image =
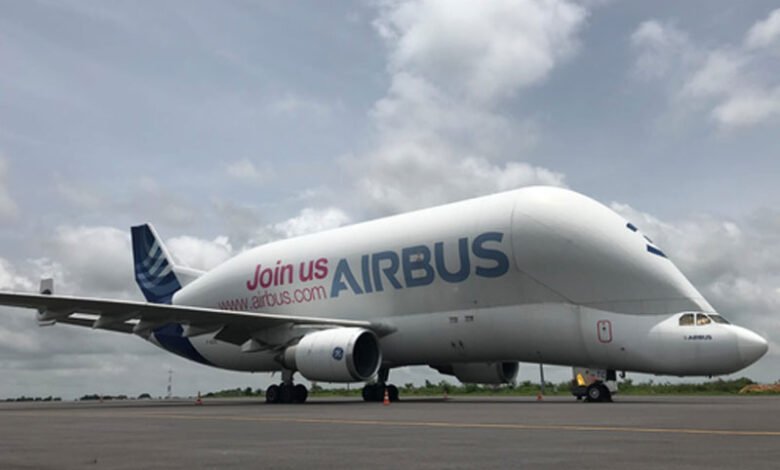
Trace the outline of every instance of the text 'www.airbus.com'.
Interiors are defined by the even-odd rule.
[[[328,299],[327,291],[324,286],[313,286],[296,289],[273,292],[264,292],[260,294],[240,298],[228,299],[218,302],[218,307],[223,310],[244,311],[249,311],[272,307],[311,302]]]

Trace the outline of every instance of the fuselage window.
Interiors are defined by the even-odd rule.
[[[689,313],[682,315],[679,319],[679,325],[682,326],[689,326],[694,325],[694,315]]]
[[[710,318],[706,315],[700,313],[696,315],[696,322],[697,326],[710,324],[711,322]]]

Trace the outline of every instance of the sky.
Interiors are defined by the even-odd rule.
[[[96,0],[0,0],[0,289],[34,291],[42,276],[53,276],[57,293],[141,300],[132,277],[129,226],[151,221],[180,263],[204,270],[258,244],[415,209],[534,184],[556,185],[582,192],[612,207],[649,234],[724,317],[763,334],[770,342],[769,354],[739,375],[770,383],[780,379],[780,184],[780,7],[768,1],[735,2],[723,0],[644,2],[597,0],[496,0],[485,2],[394,0],[327,2],[166,0],[154,2],[120,2]],[[185,395],[240,386],[264,387],[280,378],[211,369],[173,356],[134,336],[65,326],[38,328],[30,311],[0,307],[0,397],[57,395],[70,398],[93,393],[163,395],[172,369],[174,394]],[[426,367],[393,370],[391,381],[399,384],[444,378]],[[547,366],[546,379],[560,382],[571,377],[568,368]],[[523,365],[518,380],[538,380],[537,365]]]

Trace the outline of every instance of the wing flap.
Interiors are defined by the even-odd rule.
[[[70,325],[95,328],[94,324],[95,320],[73,317],[68,317],[57,320],[57,323],[61,323]],[[114,324],[104,325],[97,328],[124,333],[133,333],[133,325],[126,323],[112,323]]]
[[[233,344],[239,346],[243,344],[248,340],[251,339],[251,332],[246,331],[246,330],[236,326],[227,325],[221,329],[215,337],[215,339]]]

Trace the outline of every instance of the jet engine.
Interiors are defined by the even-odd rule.
[[[377,337],[373,332],[361,328],[341,327],[314,332],[306,335],[295,345],[287,348],[284,353],[283,360],[285,366],[299,372],[307,379],[313,381],[336,382],[352,382],[367,381],[375,375],[381,364],[382,356]]]
[[[441,373],[447,375],[454,375],[461,383],[492,384],[501,384],[513,382],[518,374],[519,366],[518,362],[490,362],[486,363],[455,363],[441,366],[439,365],[430,365]]]

